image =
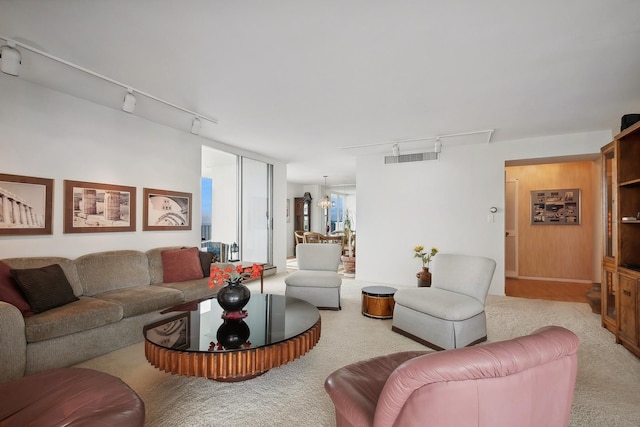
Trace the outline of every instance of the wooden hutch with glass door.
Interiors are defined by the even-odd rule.
[[[640,177],[640,122],[633,125],[616,135],[613,142],[602,148],[604,246],[602,276],[602,325],[614,333],[617,341],[640,358]]]
[[[617,215],[615,208],[615,200],[617,191],[616,180],[615,144],[612,142],[601,149],[602,157],[603,185],[604,240],[603,249],[602,280],[602,298],[601,303],[602,325],[616,335],[617,330],[616,313],[616,302],[615,297],[617,293],[616,277],[617,273],[616,254],[617,250],[616,243],[617,225],[616,221]]]
[[[298,197],[294,198],[294,231],[305,232],[311,231],[311,204],[312,198],[310,192],[305,192],[303,197]],[[298,241],[294,234],[294,255]]]

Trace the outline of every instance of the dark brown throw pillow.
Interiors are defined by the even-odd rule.
[[[211,263],[212,265],[214,254],[212,253],[200,251],[199,252],[200,262],[202,267],[203,277],[210,277]]]
[[[161,252],[163,271],[163,281],[166,283],[178,282],[203,278],[203,272],[198,253],[198,248],[193,247],[183,249],[165,250]]]
[[[54,264],[45,267],[25,269],[12,269],[11,274],[24,294],[33,312],[38,313],[78,300],[64,272],[59,264]]]
[[[23,317],[28,317],[33,315],[31,308],[23,293],[16,282],[11,275],[10,270],[12,269],[6,264],[0,261],[0,301],[3,301],[13,305],[21,311]]]

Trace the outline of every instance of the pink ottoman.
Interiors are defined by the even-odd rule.
[[[42,426],[91,425],[114,426],[143,426],[145,418],[144,402],[140,398],[131,388],[117,377],[95,370],[75,368],[63,368],[40,372],[8,383],[0,384],[0,425],[4,427],[33,425]]]

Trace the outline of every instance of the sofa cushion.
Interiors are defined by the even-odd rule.
[[[285,282],[287,286],[309,287],[339,288],[342,282],[342,278],[338,273],[330,271],[299,270],[291,273],[285,277]]]
[[[159,286],[144,285],[136,287],[116,290],[95,295],[95,298],[115,303],[119,305],[123,308],[123,317],[126,318],[161,310],[184,302],[184,297],[183,293],[177,290]]]
[[[163,278],[164,282],[178,282],[196,279],[203,277],[203,272],[198,253],[198,248],[188,248],[162,251],[161,254],[163,269]]]
[[[424,288],[404,288],[398,291],[394,295],[394,300],[398,304],[422,313],[427,313],[432,316],[441,319],[456,321],[466,320],[479,314],[484,311],[484,305],[474,298],[470,296],[437,288]]]
[[[180,282],[164,283],[152,285],[165,288],[175,289],[183,293],[185,301],[193,301],[212,297],[216,295],[219,287],[213,289],[209,287],[208,282],[209,278],[204,278]]]
[[[25,325],[27,342],[36,342],[67,335],[95,328],[121,320],[123,316],[123,311],[122,307],[114,303],[89,297],[81,297],[76,301],[47,311],[31,317],[25,318]]]
[[[38,313],[78,300],[60,265],[55,264],[39,268],[23,269],[12,269],[11,274],[24,294],[33,312]]]
[[[75,260],[79,277],[86,296],[93,296],[102,292],[150,284],[148,260],[144,252],[132,250],[116,250],[118,251],[99,252],[81,256]]]
[[[213,261],[214,255],[213,253],[199,251],[199,256],[202,270],[203,274],[203,277],[209,278],[210,276],[211,265]]]
[[[11,268],[6,264],[0,261],[0,301],[3,301],[13,305],[20,310],[24,317],[32,316],[35,313],[33,313],[29,304],[21,290],[10,273]]]
[[[151,282],[151,284],[156,284],[163,283],[163,269],[161,253],[166,250],[179,249],[182,247],[176,246],[172,246],[170,247],[160,247],[151,249],[146,251],[145,253],[148,259],[148,266]]]

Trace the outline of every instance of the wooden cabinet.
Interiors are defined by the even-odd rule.
[[[615,334],[617,330],[616,303],[617,285],[617,263],[616,259],[617,245],[617,212],[615,208],[615,202],[617,195],[617,185],[615,147],[615,142],[611,142],[601,149],[602,157],[602,166],[603,224],[604,235],[603,244],[603,251],[601,299],[602,326],[606,328]]]
[[[295,230],[310,231],[311,211],[310,205],[312,200],[310,193],[306,192],[303,197],[295,198],[295,207],[294,211],[295,223]]]
[[[311,209],[310,205],[312,200],[310,193],[306,192],[303,197],[298,197],[294,199],[294,231],[310,231],[311,217]],[[294,233],[294,255],[295,253],[295,248],[297,244],[297,241]]]
[[[617,134],[612,143],[602,148],[603,164],[603,205],[604,245],[602,303],[602,325],[615,332],[617,340],[640,358],[640,293],[638,288],[640,284],[640,122]],[[611,307],[611,299],[615,300],[615,305]]]
[[[609,260],[605,259],[603,263],[602,276],[602,284],[601,288],[602,294],[601,304],[602,326],[606,328],[610,331],[615,334],[617,330],[616,302],[617,286],[617,272],[615,264]]]
[[[619,299],[619,320],[618,337],[619,341],[633,349],[638,349],[639,340],[638,333],[638,278],[632,276],[621,272],[619,275],[620,294]]]

